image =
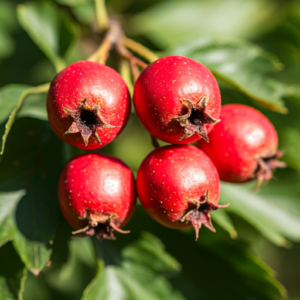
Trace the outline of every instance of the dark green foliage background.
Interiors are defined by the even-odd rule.
[[[286,152],[283,159],[288,165],[287,169],[275,171],[276,178],[258,192],[252,193],[253,184],[239,185],[222,184],[221,203],[231,202],[230,207],[211,213],[217,234],[202,228],[197,243],[192,229],[177,231],[165,228],[153,221],[138,203],[134,217],[126,227],[132,231],[130,235],[117,235],[117,241],[99,242],[92,238],[80,239],[70,238],[72,229],[64,220],[59,210],[56,192],[58,177],[65,163],[74,155],[82,151],[62,143],[54,134],[48,123],[45,106],[46,94],[34,87],[50,82],[57,72],[67,64],[86,58],[96,50],[103,36],[98,30],[93,0],[18,1],[14,0],[0,0],[0,127],[2,152],[0,164],[0,300],[22,299],[27,300],[80,300],[163,300],[167,299],[184,300],[254,299],[259,300],[300,299],[300,157],[300,1],[249,0],[107,0],[108,13],[121,21],[128,36],[150,48],[159,56],[177,54],[188,56],[206,65],[215,75],[220,85],[223,103],[242,103],[253,106],[269,117],[279,133],[280,148]],[[153,149],[148,135],[133,112],[125,130],[113,143],[98,151],[114,155],[125,161],[135,173],[144,157]],[[127,73],[113,52],[107,64],[125,74]],[[132,87],[132,79],[126,76],[127,84]]]

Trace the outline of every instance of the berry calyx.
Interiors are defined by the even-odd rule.
[[[63,106],[64,112],[73,118],[73,121],[69,129],[63,134],[76,133],[80,132],[82,137],[84,141],[85,146],[87,147],[90,136],[94,133],[99,143],[101,144],[101,141],[99,137],[97,129],[99,128],[112,128],[116,127],[105,122],[100,112],[100,105],[95,105],[91,107],[86,104],[86,98],[79,105],[76,110],[69,110]]]
[[[134,179],[131,170],[120,160],[111,156],[99,154],[84,154],[75,157],[66,165],[59,179],[58,192],[58,198],[62,213],[71,226],[77,229],[73,234],[82,234],[88,236],[95,235],[99,240],[108,239],[115,239],[113,232],[130,233],[121,229],[128,222],[132,215],[136,204],[136,199]]]
[[[239,104],[229,104],[223,106],[220,117],[222,121],[216,125],[210,135],[210,143],[208,144],[201,141],[197,145],[208,155],[215,165],[220,175],[220,179],[227,182],[238,183],[246,182],[257,179],[257,185],[255,189],[259,188],[263,182],[268,182],[273,176],[272,168],[285,167],[285,163],[278,160],[283,154],[278,148],[278,138],[276,130],[269,120],[261,113],[257,110],[251,107]]]
[[[174,144],[184,144],[194,142],[202,138],[207,141],[209,140],[207,135],[218,121],[221,107],[221,101],[219,88],[217,82],[211,72],[203,65],[191,59],[180,56],[168,56],[157,60],[148,66],[141,74],[138,78],[135,84],[133,98],[136,112],[140,120],[151,135],[166,142]]]
[[[50,87],[47,98],[47,109],[49,122],[55,133],[65,142],[82,149],[95,149],[100,148],[111,142],[122,130],[125,126],[128,120],[131,109],[130,97],[128,89],[120,74],[109,67],[100,64],[96,62],[86,61],[80,61],[70,65],[60,72],[53,80]]]
[[[205,124],[215,124],[221,120],[217,119],[210,116],[206,113],[206,108],[207,98],[205,95],[199,102],[196,107],[193,104],[190,100],[186,99],[181,99],[182,104],[187,108],[187,113],[181,116],[175,117],[172,119],[178,121],[180,125],[184,128],[182,136],[180,137],[178,141],[191,137],[196,132],[207,142],[209,141]]]
[[[214,232],[215,230],[211,223],[210,212],[228,205],[218,205],[219,194],[220,190],[220,182],[218,172],[210,160],[205,153],[193,146],[187,145],[181,146],[167,146],[156,149],[149,154],[142,163],[138,171],[137,180],[137,192],[141,203],[150,216],[163,225],[172,228],[181,228],[194,226],[197,240],[199,230],[202,224]]]

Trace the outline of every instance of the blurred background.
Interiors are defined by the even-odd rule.
[[[87,58],[97,49],[104,35],[97,27],[95,4],[93,0],[18,1],[14,0],[0,0],[0,133],[6,135],[2,142],[2,154],[0,168],[0,299],[49,300],[137,299],[149,300],[182,299],[194,300],[235,299],[256,300],[283,299],[300,300],[300,72],[300,1],[281,0],[106,0],[109,15],[120,20],[127,36],[143,44],[159,56],[178,54],[192,58],[206,65],[219,81],[223,103],[243,103],[257,108],[267,116],[277,129],[287,168],[275,172],[275,178],[257,192],[251,192],[254,184],[240,185],[222,184],[221,203],[232,203],[226,210],[213,212],[212,217],[217,233],[210,232],[205,227],[200,230],[199,240],[195,243],[193,230],[176,231],[162,227],[146,215],[139,203],[132,220],[126,227],[132,234],[124,236],[117,234],[117,241],[100,243],[92,239],[70,239],[71,228],[63,219],[58,208],[56,192],[58,177],[65,163],[74,155],[82,151],[63,144],[53,133],[48,124],[45,106],[46,94],[31,88],[51,81],[57,72],[70,63]],[[137,118],[133,110],[128,125],[118,138],[99,152],[108,153],[120,158],[136,173],[141,162],[153,148],[149,136]],[[124,64],[113,51],[107,64],[122,73],[132,91],[133,81]],[[17,112],[12,109],[23,101],[23,105]]]

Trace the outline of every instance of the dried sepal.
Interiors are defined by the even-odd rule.
[[[183,132],[181,136],[178,141],[188,138],[197,133],[206,141],[209,141],[207,133],[206,124],[215,124],[221,120],[212,117],[206,113],[206,109],[208,98],[207,96],[203,96],[197,104],[195,108],[192,102],[187,99],[179,99],[187,111],[184,115],[178,116],[171,119],[178,122],[183,128]]]
[[[63,135],[69,134],[76,133],[80,132],[84,142],[85,146],[87,146],[90,138],[93,133],[100,144],[101,141],[97,132],[98,128],[112,128],[116,127],[107,123],[104,119],[100,112],[100,104],[95,105],[91,108],[87,103],[85,98],[76,110],[71,110],[63,106],[63,109],[65,113],[73,118],[73,122],[69,128]]]

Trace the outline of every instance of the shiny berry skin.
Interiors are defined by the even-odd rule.
[[[50,124],[57,136],[65,142],[78,148],[85,149],[95,149],[103,147],[114,139],[122,130],[125,126],[129,117],[131,110],[131,105],[129,92],[126,84],[120,75],[114,70],[106,66],[96,62],[86,61],[80,61],[70,65],[57,74],[52,82],[48,93],[47,102],[47,111]]]
[[[105,238],[110,239],[114,239],[113,230],[123,233],[128,233],[120,229],[128,222],[132,215],[136,204],[135,182],[131,170],[120,160],[112,156],[100,154],[82,154],[74,157],[65,167],[60,176],[58,187],[58,197],[61,210],[65,218],[71,226],[78,230],[73,234],[81,233],[87,235],[96,235],[99,240]]]
[[[191,59],[181,56],[168,56],[157,60],[149,65],[140,75],[135,83],[133,99],[136,112],[140,120],[151,135],[163,141],[174,144],[185,144],[197,141],[202,138],[208,142],[207,134],[211,131],[214,124],[217,123],[221,108],[221,98],[218,83],[210,71],[203,65]]]
[[[210,140],[209,144],[200,141],[198,145],[210,158],[215,165],[219,173],[221,180],[234,183],[241,183],[250,181],[256,178],[258,179],[257,189],[265,179],[267,181],[272,178],[272,173],[271,169],[278,167],[284,167],[285,163],[279,161],[276,159],[282,156],[281,152],[277,151],[278,145],[278,138],[276,130],[269,120],[261,113],[257,110],[251,107],[239,104],[229,104],[223,106],[220,117],[221,122],[216,125],[209,136]]]
[[[181,228],[194,226],[196,233],[196,240],[198,237],[198,232],[202,224],[214,231],[215,231],[211,223],[209,212],[225,206],[217,206],[220,190],[220,182],[218,172],[211,161],[204,152],[191,145],[174,146],[166,146],[156,149],[149,154],[142,163],[138,171],[137,178],[137,192],[141,203],[149,215],[158,222],[167,227],[174,228]]]

